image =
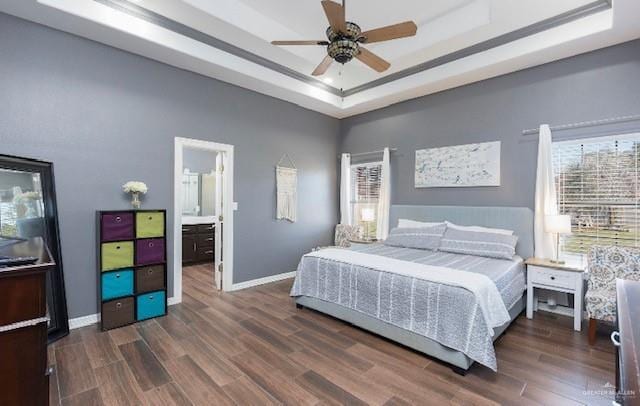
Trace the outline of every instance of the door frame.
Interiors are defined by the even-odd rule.
[[[182,299],[182,196],[183,151],[185,147],[215,152],[225,152],[226,158],[223,174],[223,218],[224,224],[222,237],[224,242],[222,251],[224,260],[222,291],[231,291],[233,284],[233,250],[234,246],[233,231],[234,202],[233,191],[234,145],[225,144],[209,141],[179,137],[175,137],[174,148],[174,207],[173,242],[173,292],[172,303],[180,303]]]

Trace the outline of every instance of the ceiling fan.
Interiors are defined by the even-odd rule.
[[[317,76],[325,73],[334,60],[339,63],[344,64],[350,61],[355,57],[366,65],[378,72],[382,72],[390,68],[390,63],[360,45],[413,36],[417,33],[417,25],[412,21],[408,21],[362,32],[358,25],[345,19],[346,0],[341,4],[328,0],[323,0],[321,3],[330,25],[325,32],[328,40],[292,41],[272,41],[272,45],[318,45],[327,47],[327,55],[311,74]]]

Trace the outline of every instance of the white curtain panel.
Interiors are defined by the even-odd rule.
[[[556,192],[553,169],[552,144],[552,137],[550,129],[548,125],[540,125],[539,138],[536,181],[535,196],[535,210],[534,229],[535,257],[542,258],[555,258],[556,245],[555,244],[555,236],[544,231],[544,224],[545,216],[557,214],[558,210]]]
[[[381,182],[379,194],[377,223],[376,236],[377,240],[383,240],[387,238],[389,231],[389,216],[391,199],[390,194],[390,153],[389,148],[385,148],[383,154],[383,158],[381,176]]]
[[[351,198],[351,155],[347,153],[343,153],[341,156],[341,172],[340,195],[340,216],[341,214],[340,224],[351,225],[352,223],[350,202]]]
[[[284,219],[294,223],[297,219],[297,170],[293,168],[277,166],[276,169],[277,203],[277,219]]]

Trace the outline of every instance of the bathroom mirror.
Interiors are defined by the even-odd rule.
[[[182,212],[183,216],[201,216],[199,217],[213,216],[215,212],[215,186],[216,176],[214,172],[202,174],[185,171],[183,174],[183,193]]]
[[[182,215],[192,217],[209,217],[215,215],[216,193],[216,169],[217,153],[210,151],[185,148],[183,152],[182,205]]]

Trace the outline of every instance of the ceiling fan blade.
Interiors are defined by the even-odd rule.
[[[390,63],[371,52],[361,46],[359,49],[360,51],[356,56],[356,58],[371,68],[378,72],[382,72],[386,70],[391,66]]]
[[[363,32],[361,36],[363,43],[371,43],[385,41],[412,36],[416,35],[417,27],[413,20],[401,23],[387,26]]]
[[[330,25],[334,30],[334,31],[343,32],[346,30],[344,9],[342,5],[329,0],[322,0],[321,3],[324,9],[325,13]]]
[[[329,44],[328,41],[324,40],[296,40],[288,41],[284,40],[286,41],[272,41],[271,44],[274,45],[323,45],[325,46]]]
[[[332,63],[334,61],[333,60],[328,54],[323,60],[316,68],[312,73],[313,76],[319,76],[324,74]]]

